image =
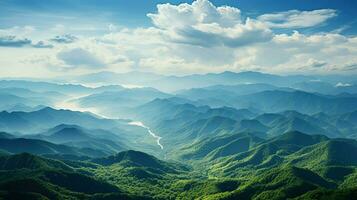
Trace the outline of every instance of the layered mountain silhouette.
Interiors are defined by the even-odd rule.
[[[276,75],[257,72],[243,72],[239,73],[226,71],[221,73],[196,74],[180,76],[168,76],[142,72],[117,73],[101,72],[79,76],[68,75],[72,80],[69,85],[59,78],[49,82],[22,80],[0,80],[0,199],[86,199],[90,200],[135,199],[270,199],[274,200],[297,199],[352,199],[357,193],[357,105],[356,77],[352,76],[328,76]]]

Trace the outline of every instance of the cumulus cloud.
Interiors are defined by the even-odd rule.
[[[21,39],[16,37],[17,36],[0,36],[0,46],[9,47],[20,47],[27,46],[31,45],[32,41],[26,38]]]
[[[57,54],[57,58],[63,61],[70,67],[81,67],[96,68],[105,66],[105,64],[97,57],[90,52],[84,49],[80,48],[75,48],[71,49],[62,51]]]
[[[323,23],[329,19],[333,17],[337,16],[337,11],[332,9],[320,9],[318,10],[306,11],[292,10],[281,12],[268,14],[264,14],[258,17],[258,21],[259,20],[266,23],[269,27],[278,28],[301,28],[312,27],[320,24]]]
[[[147,15],[152,21],[155,26],[164,32],[168,40],[173,42],[182,43],[207,47],[222,45],[232,47],[236,47],[270,40],[272,37],[272,33],[265,24],[259,21],[251,19],[242,20],[239,9],[234,7],[226,6],[217,7],[207,0],[198,0],[189,5],[185,3],[177,5],[165,4],[159,4],[157,7],[157,13],[151,13]]]
[[[75,41],[79,39],[75,36],[70,34],[64,34],[66,35],[62,35],[56,36],[53,38],[49,40],[57,43],[64,43],[66,44],[75,42]]]

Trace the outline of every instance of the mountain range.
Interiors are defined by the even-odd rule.
[[[250,71],[238,73],[226,71],[221,73],[196,74],[179,76],[161,75],[143,72],[116,73],[110,72],[101,72],[79,76],[75,75],[48,80],[0,80],[0,199],[86,199],[90,200],[135,199],[203,199],[208,200],[225,199],[266,199],[275,200],[296,199],[352,199],[357,193],[357,79],[353,76],[276,75]]]

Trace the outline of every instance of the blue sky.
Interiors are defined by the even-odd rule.
[[[349,73],[357,71],[357,62],[355,45],[357,30],[356,1],[352,0],[341,1],[337,0],[265,0],[213,0],[185,1],[99,0],[0,0],[0,63],[3,69],[0,76],[55,76],[70,72],[80,74],[102,71],[122,72],[136,70],[170,74],[184,74],[208,72],[257,70],[272,73]]]
[[[73,0],[50,0],[46,1],[40,0],[2,0],[0,3],[0,26],[3,28],[14,26],[24,26],[30,24],[37,26],[48,26],[54,23],[72,24],[73,19],[89,24],[96,23],[110,23],[128,27],[147,27],[151,25],[151,21],[145,14],[155,12],[157,4],[168,3],[174,4],[185,3],[192,3],[192,1],[170,1],[154,0],[150,1],[134,0]],[[339,15],[328,23],[316,28],[310,29],[310,31],[329,31],[346,26],[344,34],[357,34],[357,14],[356,10],[357,6],[357,1],[353,0],[318,0],[311,1],[309,0],[267,0],[263,1],[259,0],[212,0],[211,2],[217,6],[228,5],[239,8],[245,12],[244,15],[248,17],[254,17],[266,13],[279,12],[289,10],[312,10],[328,8],[337,10]]]

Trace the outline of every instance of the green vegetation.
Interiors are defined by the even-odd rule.
[[[229,199],[265,199],[274,200],[297,199],[350,199],[357,194],[357,129],[356,94],[327,95],[300,91],[280,85],[274,85],[258,82],[252,84],[232,85],[208,85],[214,79],[218,84],[221,76],[230,79],[233,84],[241,83],[246,75],[251,76],[262,76],[254,73],[238,74],[226,72],[221,74],[210,74],[208,79],[201,83],[195,81],[197,76],[183,78],[206,88],[190,88],[171,95],[152,88],[125,88],[118,86],[106,86],[95,88],[89,88],[82,86],[23,82],[1,81],[4,102],[3,108],[7,110],[0,112],[0,199],[83,199],[87,200],[146,199],[200,199],[204,200]],[[58,110],[47,106],[54,100],[65,100],[67,96],[75,95],[78,99],[72,99],[66,103],[76,103],[80,106],[100,111],[99,113],[113,117],[112,119],[97,116],[91,113],[66,110]],[[348,88],[336,88],[332,84],[327,90],[336,91],[344,91]],[[4,87],[8,84],[19,87],[26,83],[23,89]],[[151,133],[161,137],[160,147]],[[262,79],[271,81],[277,77],[263,76]],[[46,106],[39,105],[36,100],[46,101]],[[298,87],[304,88],[305,84],[294,83]],[[239,77],[243,79],[239,81],[232,77]],[[127,120],[116,119],[127,116]],[[9,104],[13,100],[17,104]]]
[[[3,199],[14,198],[43,199],[169,199],[267,199],[280,200],[292,198],[297,199],[321,199],[328,198],[346,199],[349,195],[356,194],[357,182],[357,161],[355,157],[357,153],[357,141],[345,139],[330,139],[324,136],[314,135],[308,135],[298,132],[290,132],[278,137],[266,140],[257,137],[253,134],[245,133],[206,139],[194,145],[186,147],[180,159],[190,159],[190,166],[186,166],[176,162],[163,161],[145,153],[137,151],[124,151],[111,156],[78,161],[49,159],[25,153],[12,155],[4,155],[0,157],[0,195]]]

